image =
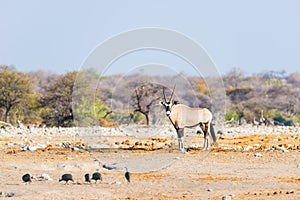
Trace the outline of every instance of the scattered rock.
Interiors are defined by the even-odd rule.
[[[261,157],[264,156],[260,153],[256,153],[255,152],[254,157]]]
[[[68,142],[64,143],[63,144],[62,142],[61,147],[66,148],[71,148],[73,146]]]
[[[120,181],[116,181],[110,184],[115,185],[113,184],[117,185],[121,185],[121,182]]]
[[[48,174],[44,173],[36,179],[38,179],[38,181],[52,181],[53,180]]]
[[[114,166],[109,166],[105,164],[102,166],[104,169],[111,170],[116,170],[116,167]]]
[[[39,149],[46,149],[47,147],[47,145],[40,144],[32,145],[28,144],[26,145],[22,145],[21,148],[22,151],[27,151],[27,150],[31,151],[35,151]]]
[[[206,190],[209,192],[212,192],[214,190],[210,188]]]
[[[85,150],[85,148],[81,146],[75,146],[71,148],[73,149],[71,150],[76,151]]]
[[[231,196],[224,196],[223,195],[222,200],[231,200]]]
[[[253,149],[253,146],[248,146],[244,148],[244,151],[248,151]]]
[[[4,193],[4,196],[7,197],[11,197],[15,196],[15,193],[11,192],[7,192],[9,193]]]
[[[18,154],[18,150],[16,149],[8,149],[6,152],[6,154]]]

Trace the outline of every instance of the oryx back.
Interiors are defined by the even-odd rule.
[[[189,127],[193,127],[198,125],[201,123],[210,123],[212,119],[212,113],[206,108],[191,108],[185,105],[181,104],[176,104],[178,105],[173,105],[171,115],[170,114],[171,119],[175,125],[179,128]]]

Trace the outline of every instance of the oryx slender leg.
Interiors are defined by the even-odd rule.
[[[183,138],[178,138],[178,143],[179,147],[178,148],[180,151],[184,151]]]
[[[208,138],[209,134],[209,124],[205,124],[204,127],[204,131],[203,129],[204,135],[204,140],[203,149],[201,150],[208,150],[210,148],[209,143],[209,136]]]
[[[204,134],[205,125],[204,127],[203,123],[201,123],[199,124],[200,130],[198,130],[196,134]]]
[[[207,133],[204,133],[204,141],[202,150],[207,150],[208,142]]]
[[[184,149],[183,140],[184,132],[184,128],[177,128],[176,131],[177,131],[178,139],[178,147],[180,151],[183,151]]]

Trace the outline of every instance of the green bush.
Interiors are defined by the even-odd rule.
[[[287,119],[283,116],[279,114],[277,114],[277,115],[273,117],[274,123],[280,125],[289,126],[293,126],[293,121],[289,119]]]
[[[238,115],[236,111],[230,111],[228,112],[227,112],[225,116],[225,120],[228,121],[232,119],[233,118],[236,122],[238,119]]]
[[[297,126],[299,126],[300,124],[300,112],[297,113],[297,114],[292,117],[293,124]]]
[[[141,124],[139,123],[143,123],[143,121],[145,118],[145,116],[140,112],[136,112],[136,114],[134,114],[133,119],[134,123]]]

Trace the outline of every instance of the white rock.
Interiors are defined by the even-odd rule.
[[[210,188],[208,189],[207,190],[207,191],[212,192],[214,190]]]
[[[224,196],[223,195],[222,200],[231,200],[231,196]]]
[[[38,149],[37,146],[33,146],[29,145],[28,147],[27,145],[27,150],[32,151],[34,151]]]
[[[289,150],[285,149],[281,150],[286,153],[290,151]]]
[[[261,157],[264,156],[260,153],[256,153],[255,152],[254,157]]]
[[[288,152],[290,151],[285,148],[286,147],[281,146],[278,146],[277,149],[281,150],[283,152]]]
[[[39,177],[39,181],[49,181],[47,180],[52,181],[53,180],[48,174],[44,173]]]
[[[244,148],[244,151],[250,151],[248,150],[252,149],[254,148],[252,146],[248,146]]]
[[[78,151],[81,150],[83,150],[85,149],[81,146],[76,146],[71,149]]]
[[[39,144],[35,145],[31,146],[32,145],[27,146],[27,150],[34,151],[38,149],[45,149],[47,146],[48,145]]]
[[[235,145],[233,149],[236,150],[241,150],[243,148],[241,146],[237,145]]]
[[[120,181],[116,181],[110,184],[121,185],[121,182]]]

